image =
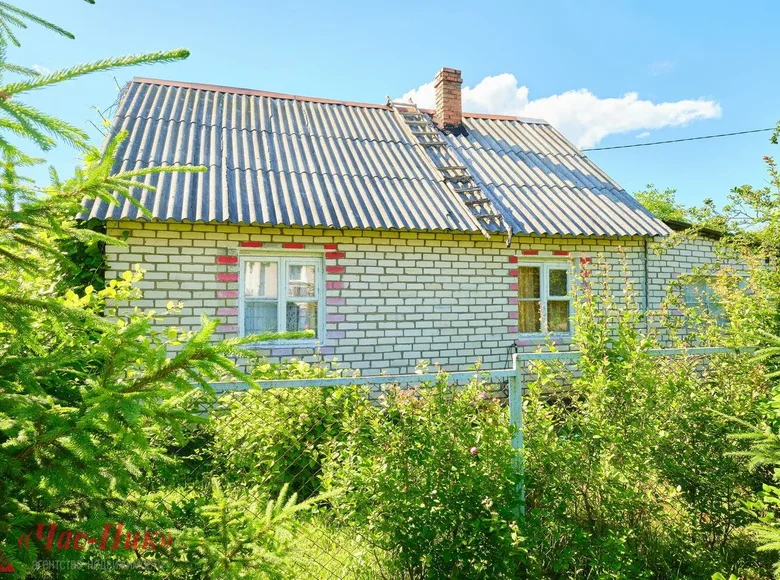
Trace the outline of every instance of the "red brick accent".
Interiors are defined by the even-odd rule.
[[[513,264],[516,263],[518,263],[518,256],[512,255],[514,256],[509,256],[509,262]]]
[[[344,273],[345,269],[344,266],[326,266],[326,272],[329,274],[340,274]]]
[[[219,298],[224,298],[228,299],[233,298],[238,298],[238,291],[232,290],[220,290],[216,292],[216,297]]]
[[[539,254],[538,250],[522,250],[522,254],[528,256],[535,256]]]
[[[331,306],[343,305],[346,303],[346,299],[342,297],[328,297],[326,300],[326,305]]]
[[[509,271],[509,275],[513,277],[517,277],[518,275],[518,271],[517,269],[513,269]]]
[[[518,298],[516,297],[513,297],[509,298],[509,304],[512,305],[517,305],[518,303]]]
[[[519,287],[518,283],[514,283],[510,284],[510,290],[515,291],[516,291],[520,288]]]
[[[518,319],[518,311],[516,310],[513,311],[509,313],[509,318],[512,319]]]
[[[346,284],[344,282],[336,281],[326,281],[326,290],[338,290],[346,288]]]
[[[238,332],[239,328],[238,325],[220,325],[216,328],[217,332],[226,333],[233,333]]]
[[[262,247],[262,242],[256,241],[242,241],[240,244],[241,247],[245,247],[254,248]]]
[[[239,278],[239,273],[217,273],[217,281],[222,282],[238,282]]]
[[[507,330],[508,334],[515,334],[518,332],[518,328],[515,326],[509,326],[511,327],[507,327]]]
[[[325,244],[324,247],[325,250],[336,250],[338,249],[338,245],[336,244]]]
[[[304,243],[300,243],[288,242],[289,243],[284,243],[283,242],[282,247],[286,249],[304,249],[305,245]]]
[[[238,308],[230,307],[224,307],[222,308],[218,308],[217,311],[217,315],[220,316],[233,316],[238,315]]]
[[[590,264],[591,262],[591,258],[589,257],[581,257],[580,260],[580,264],[583,265]]]
[[[341,314],[328,314],[326,317],[326,322],[330,323],[339,322],[344,322],[346,318],[345,315]]]
[[[238,257],[234,256],[217,256],[216,259],[217,264],[234,265],[238,263]]]
[[[556,256],[568,256],[570,252],[566,251],[553,251],[553,255]]]
[[[325,258],[331,260],[337,260],[345,257],[345,253],[343,252],[326,252],[325,254]]]

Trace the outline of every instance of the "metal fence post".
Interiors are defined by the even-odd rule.
[[[520,498],[520,513],[525,516],[525,494],[522,451],[523,447],[523,406],[522,392],[523,384],[521,370],[518,364],[517,352],[513,356],[513,373],[509,378],[509,415],[510,423],[514,428],[511,444],[516,453],[515,456],[516,467],[522,477],[517,487],[517,492]]]

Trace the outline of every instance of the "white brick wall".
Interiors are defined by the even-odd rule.
[[[652,249],[654,244],[650,244],[648,268],[649,310],[657,310],[667,293],[669,285],[682,275],[687,274],[692,274],[696,268],[714,263],[716,259],[716,241],[708,238],[697,238],[682,241],[673,247],[665,249],[660,255]],[[662,239],[656,238],[654,242],[660,243]]]
[[[169,300],[182,301],[185,308],[165,322],[187,329],[198,328],[201,313],[221,319],[220,336],[232,336],[238,331],[238,256],[255,248],[286,250],[285,243],[324,253],[326,268],[327,332],[321,352],[365,373],[410,373],[421,358],[440,364],[448,370],[463,369],[480,358],[487,369],[507,366],[511,347],[532,351],[540,341],[519,338],[516,333],[516,261],[533,256],[569,260],[576,265],[581,258],[603,255],[614,267],[615,289],[620,290],[619,269],[622,247],[636,288],[643,294],[645,268],[649,274],[650,308],[656,307],[666,286],[678,271],[687,271],[711,254],[710,248],[692,243],[659,257],[650,252],[647,265],[644,238],[592,238],[516,236],[508,249],[502,236],[487,241],[482,235],[385,231],[348,231],[313,228],[291,228],[175,223],[121,222],[109,222],[108,234],[120,237],[127,230],[128,248],[106,247],[110,279],[138,263],[147,273],[141,286],[146,294],[138,306],[163,310]],[[263,352],[273,359],[289,356],[309,357],[314,349],[275,348]]]

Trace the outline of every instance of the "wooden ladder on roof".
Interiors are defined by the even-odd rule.
[[[496,211],[492,203],[483,190],[476,182],[466,166],[459,161],[452,150],[442,138],[441,134],[426,114],[421,112],[415,104],[393,101],[388,97],[387,104],[403,121],[415,145],[424,148],[427,157],[441,176],[441,180],[457,195],[475,218],[482,233],[489,238],[488,225],[494,225],[506,231],[508,235],[507,246],[511,242],[512,230],[501,214]]]

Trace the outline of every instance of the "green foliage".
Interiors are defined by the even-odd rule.
[[[119,133],[101,152],[89,146],[84,133],[21,102],[23,93],[97,71],[136,64],[171,61],[186,57],[185,50],[114,59],[108,59],[43,76],[27,74],[29,78],[0,86],[0,326],[0,518],[0,547],[22,576],[30,571],[36,559],[50,557],[37,539],[27,550],[17,546],[16,535],[44,521],[97,534],[105,522],[122,521],[159,526],[171,521],[171,514],[160,513],[159,507],[140,517],[137,511],[146,506],[138,489],[181,464],[173,450],[187,441],[193,427],[207,420],[193,403],[212,393],[209,383],[228,378],[254,383],[233,361],[255,356],[242,345],[279,336],[265,336],[216,342],[212,338],[217,322],[204,319],[201,331],[183,334],[174,328],[161,330],[165,319],[158,313],[131,307],[119,310],[141,296],[137,286],[144,273],[137,269],[96,288],[74,272],[85,265],[73,263],[84,255],[74,248],[121,242],[77,224],[75,217],[84,198],[94,197],[111,202],[127,196],[130,187],[144,187],[137,180],[147,174],[165,171],[202,171],[206,168],[154,168],[112,174],[116,148],[125,135]],[[8,137],[48,150],[60,141],[85,151],[85,164],[64,182],[52,171],[51,185],[43,188],[21,175],[24,169],[41,162],[12,145]],[[10,27],[32,22],[62,33],[56,26],[5,3],[0,3],[0,38],[16,42]],[[280,497],[271,507],[271,524],[279,525],[296,506]],[[63,559],[93,558],[91,554],[74,552],[58,554]],[[3,65],[2,71],[26,74],[22,68]],[[64,576],[84,576],[75,569]],[[180,490],[170,490],[168,495],[181,496]]]
[[[344,423],[360,409],[369,404],[366,390],[358,387],[320,387],[304,389],[255,389],[228,397],[226,412],[217,415],[212,427],[216,457],[220,457],[220,468],[231,481],[254,481],[268,489],[278,490],[287,485],[302,498],[309,498],[320,493],[323,461],[332,454],[333,446],[343,438]],[[314,364],[293,360],[282,364],[259,363],[253,370],[252,377],[255,381],[290,379],[309,379],[337,377],[342,375],[324,363]]]
[[[775,384],[772,400],[762,421],[747,421],[735,416],[735,419],[745,431],[731,437],[736,440],[747,442],[750,448],[739,454],[748,459],[748,467],[755,472],[764,474],[764,483],[760,494],[754,498],[747,498],[745,502],[748,513],[753,517],[753,523],[748,527],[755,535],[760,545],[758,549],[763,552],[775,553],[780,551],[780,480],[780,395]],[[771,362],[776,361],[780,352],[780,338],[763,332],[764,347],[756,353],[755,360],[762,362]],[[775,560],[775,577],[780,579],[780,561]],[[780,373],[776,370],[766,375],[770,378],[776,380]]]
[[[511,578],[514,568],[513,522],[519,508],[518,479],[506,408],[485,391],[486,386],[477,380],[464,387],[454,386],[443,373],[435,384],[407,390],[390,388],[377,406],[364,406],[351,420],[348,437],[337,445],[333,461],[328,467],[327,483],[345,491],[332,501],[347,524],[355,527],[367,544],[384,552],[390,576],[406,578]]]
[[[668,188],[662,191],[652,184],[648,184],[645,190],[634,193],[634,198],[658,218],[664,220],[672,220],[684,222],[689,219],[688,210],[685,206],[677,202],[675,195],[677,190]]]
[[[66,259],[59,261],[56,266],[56,278],[59,282],[59,291],[66,291],[70,289],[81,294],[89,285],[95,290],[101,290],[105,287],[106,257],[104,250],[106,243],[97,239],[83,239],[67,237],[58,241],[60,250]],[[96,219],[78,224],[78,227],[102,234],[106,233],[105,224]]]
[[[321,513],[318,517],[311,518],[300,527],[295,542],[295,550],[301,554],[296,560],[294,577],[298,580],[318,580],[322,578],[337,578],[345,580],[377,580],[388,578],[387,573],[386,553],[368,544],[356,529],[340,525],[325,513]]]
[[[664,339],[674,346],[690,345],[744,347],[760,344],[766,331],[775,332],[780,326],[780,313],[777,308],[780,295],[780,276],[775,268],[767,265],[761,254],[755,254],[743,248],[729,246],[723,249],[724,254],[719,262],[698,268],[692,274],[681,276],[670,285],[660,313],[660,322]],[[685,286],[697,288],[691,297],[693,303],[686,304]]]
[[[706,362],[690,357],[661,358],[649,356],[648,349],[658,347],[653,335],[645,332],[629,279],[622,280],[623,295],[618,301],[609,287],[613,283],[606,267],[585,271],[579,281],[576,315],[576,342],[583,355],[575,371],[562,365],[537,364],[538,379],[529,386],[525,412],[525,457],[528,513],[521,527],[529,577],[554,577],[643,578],[703,578],[720,569],[744,572],[757,565],[751,535],[740,527],[749,521],[741,505],[742,498],[755,496],[761,487],[761,479],[746,471],[738,455],[739,443],[727,437],[738,428],[728,417],[736,416],[747,421],[757,418],[768,388],[759,368],[744,357],[724,355]]]
[[[711,199],[705,200],[702,206],[691,209],[692,221],[730,234],[729,244],[748,248],[762,255],[775,258],[780,250],[780,198],[780,173],[773,156],[765,156],[763,160],[767,170],[765,184],[758,187],[747,184],[734,187],[728,197],[728,202],[719,209]],[[780,128],[780,121],[770,140],[771,144],[777,145]]]
[[[315,504],[316,498],[298,504],[296,494],[289,495],[287,486],[283,487],[276,498],[263,502],[264,493],[257,486],[245,489],[234,486],[230,492],[224,491],[219,481],[215,478],[212,482],[212,501],[197,510],[203,521],[197,526],[185,531],[183,542],[193,552],[188,559],[198,573],[198,577],[206,579],[217,578],[222,579],[245,578],[249,575],[254,578],[280,579],[289,577],[293,567],[292,548],[296,532],[300,526],[299,512],[312,509]]]

